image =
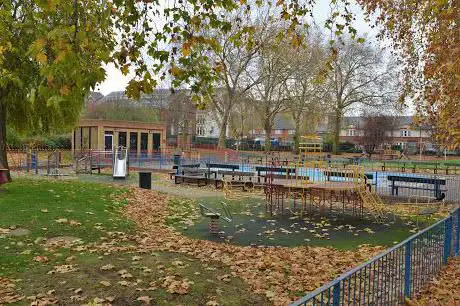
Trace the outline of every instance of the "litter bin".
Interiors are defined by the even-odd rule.
[[[181,155],[179,154],[174,154],[174,158],[173,161],[175,166],[179,166],[180,165]]]
[[[151,189],[151,172],[139,172],[139,187],[145,189]]]

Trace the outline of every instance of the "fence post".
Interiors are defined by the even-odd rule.
[[[451,251],[452,233],[452,215],[451,215],[445,219],[445,234],[444,245],[443,264],[447,264]]]
[[[340,304],[340,281],[333,286],[333,298],[332,305],[335,306],[339,306]]]
[[[405,261],[404,282],[404,296],[410,298],[411,296],[411,262],[412,244],[412,240],[411,240],[406,244],[405,251]]]
[[[457,219],[456,233],[455,246],[455,256],[458,256],[460,251],[460,209],[459,207],[456,211]]]

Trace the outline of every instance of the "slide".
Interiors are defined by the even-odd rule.
[[[114,154],[113,163],[113,178],[116,179],[120,179],[118,178],[125,179],[127,176],[128,171],[127,166],[127,160],[128,158],[127,149],[123,148],[120,148],[115,150]]]

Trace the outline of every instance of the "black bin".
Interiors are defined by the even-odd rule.
[[[139,187],[145,189],[151,189],[151,172],[139,172]]]
[[[174,160],[173,158],[174,165],[178,165],[176,166],[180,165],[180,163],[181,155],[179,154],[174,154]]]

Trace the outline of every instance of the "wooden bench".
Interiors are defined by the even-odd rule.
[[[387,177],[387,180],[391,182],[390,186],[392,195],[398,195],[399,188],[400,189],[422,190],[433,191],[434,193],[434,198],[438,199],[442,197],[442,192],[448,191],[445,189],[441,189],[441,185],[446,185],[446,179],[440,179],[420,177],[396,176],[392,175]],[[402,185],[397,185],[396,182],[412,183],[426,185],[433,185],[433,187],[424,186],[418,187],[420,186]]]

